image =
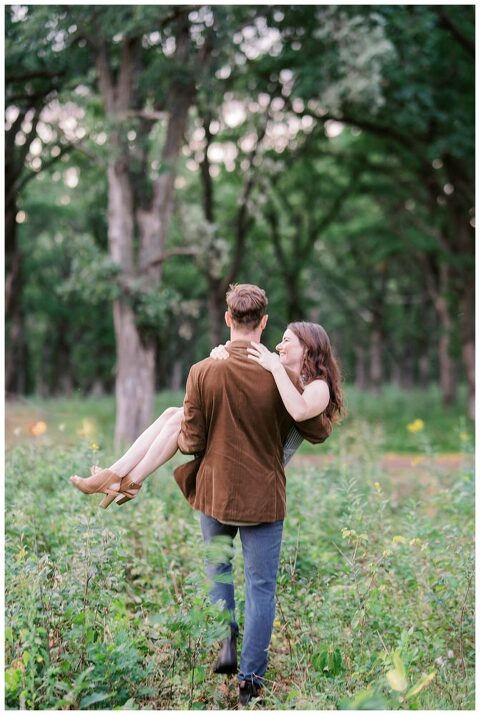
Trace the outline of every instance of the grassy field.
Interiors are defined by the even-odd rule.
[[[296,456],[287,470],[288,509],[278,586],[278,604],[264,702],[251,705],[256,709],[474,709],[474,491],[472,429],[457,409],[442,414],[436,394],[403,396],[392,392],[377,400],[349,392],[350,416],[326,444]],[[7,408],[6,505],[6,704],[9,709],[230,709],[237,705],[234,679],[212,675],[211,668],[224,627],[219,611],[208,604],[202,566],[204,555],[197,514],[190,509],[172,478],[172,467],[185,459],[177,456],[148,480],[138,499],[123,506],[98,510],[99,497],[86,497],[72,488],[67,477],[73,473],[86,474],[91,463],[107,464],[112,458],[113,401],[107,400],[32,401]],[[243,584],[241,550],[237,544],[235,568],[240,626],[243,618]],[[181,401],[181,394],[158,396],[158,410]],[[385,452],[403,452],[403,459],[385,463]],[[455,461],[441,461],[440,453],[456,452]]]
[[[407,453],[424,452],[427,441],[436,452],[456,452],[463,447],[463,443],[473,441],[473,424],[466,416],[466,395],[464,389],[460,388],[458,402],[447,409],[442,408],[439,391],[434,385],[427,391],[403,391],[387,386],[379,397],[361,392],[352,387],[346,387],[346,402],[348,414],[343,424],[354,433],[357,425],[361,426],[367,423],[382,441],[380,448],[387,452]],[[80,397],[47,399],[36,398],[22,399],[6,408],[6,440],[9,447],[31,438],[30,428],[38,421],[45,421],[49,438],[54,442],[74,444],[80,435],[101,438],[104,449],[111,450],[115,416],[115,402],[112,396],[86,398]],[[171,392],[165,391],[156,396],[155,410],[157,415],[170,406],[182,406],[184,392]],[[337,430],[322,448],[322,453],[336,453],[341,430]],[[409,431],[408,426],[420,419],[425,424],[421,434]],[[300,449],[302,454],[318,454],[318,447],[305,444]]]

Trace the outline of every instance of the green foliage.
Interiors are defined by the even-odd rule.
[[[223,302],[213,286],[228,277],[238,246],[239,208],[247,187],[252,188],[246,206],[246,233],[233,279],[262,284],[270,295],[270,323],[265,336],[272,344],[291,318],[322,322],[342,360],[348,383],[353,381],[363,352],[367,365],[373,328],[382,333],[382,379],[409,385],[438,380],[438,343],[447,331],[457,369],[461,360],[463,290],[473,275],[472,229],[474,132],[473,9],[467,6],[291,6],[207,6],[187,12],[192,44],[189,61],[179,68],[172,49],[177,16],[166,7],[12,6],[6,12],[6,74],[9,117],[8,166],[22,180],[14,204],[27,215],[17,227],[23,269],[21,298],[28,370],[27,391],[59,392],[55,375],[65,371],[71,384],[87,392],[97,381],[110,390],[115,356],[111,302],[123,290],[128,293],[141,331],[147,339],[154,337],[159,351],[158,385],[168,386],[171,362],[178,362],[184,379],[191,364],[210,351],[211,308]],[[207,46],[213,52],[196,79],[197,92],[178,166],[174,215],[167,238],[161,284],[148,290],[141,274],[121,282],[107,255],[108,205],[106,166],[114,148],[108,138],[114,124],[125,148],[135,207],[144,206],[152,196],[152,181],[168,168],[162,158],[171,85],[182,82]],[[106,116],[88,43],[89,37],[103,37],[114,76],[128,39],[138,44],[138,66],[134,78],[135,110],[122,118]],[[449,310],[451,327],[440,326],[426,277],[427,266],[433,283],[448,274],[447,284],[437,286]],[[75,110],[75,130],[64,131],[61,119],[38,112],[54,97],[62,109]],[[223,101],[242,104],[246,118],[232,125],[224,115]],[[195,301],[197,315],[182,315],[179,306]],[[54,364],[62,335],[64,371]],[[230,154],[229,162],[214,159],[221,146]],[[65,180],[69,171],[77,175],[78,185],[70,188]],[[206,216],[206,198],[211,190],[211,216]],[[274,240],[272,217],[278,221],[278,241]],[[38,133],[32,156],[26,151]],[[34,154],[42,165],[32,170]],[[14,249],[6,258],[9,272]]]
[[[99,496],[88,497],[71,488],[68,474],[87,474],[90,463],[111,464],[109,401],[73,401],[69,409],[79,422],[88,416],[98,432],[81,437],[75,433],[75,421],[64,416],[69,408],[66,401],[56,403],[54,412],[62,411],[66,426],[61,434],[44,411],[48,429],[44,436],[10,447],[7,453],[5,545],[6,555],[5,689],[8,709],[229,709],[237,703],[234,681],[225,686],[210,673],[220,639],[227,633],[224,613],[208,603],[203,568],[205,555],[197,517],[183,498],[170,474],[179,456],[147,480],[138,499],[121,507],[98,510]],[[465,442],[463,461],[446,469],[439,465],[436,447],[419,441],[420,466],[386,470],[382,461],[382,436],[374,425],[365,423],[355,441],[347,424],[336,430],[334,459],[304,462],[299,455],[287,470],[288,507],[277,592],[277,608],[263,708],[268,709],[468,709],[474,706],[474,599],[473,560],[474,486],[471,450]],[[234,559],[234,578],[240,627],[243,621],[244,601],[240,549],[237,543]],[[174,394],[159,396],[159,409],[176,402]],[[222,546],[208,558],[222,558]]]

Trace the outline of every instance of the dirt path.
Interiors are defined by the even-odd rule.
[[[434,466],[446,471],[453,471],[457,470],[466,462],[470,465],[473,461],[473,457],[467,457],[462,453],[444,453],[436,454],[431,457],[414,453],[410,454],[388,452],[383,455],[380,462],[381,468],[387,471],[411,471],[412,468],[424,466]],[[338,458],[336,455],[330,454],[326,455],[297,455],[291,463],[300,466],[316,466],[320,467],[330,464],[335,463]]]

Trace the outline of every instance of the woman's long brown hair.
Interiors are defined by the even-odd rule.
[[[306,349],[300,375],[305,385],[319,378],[327,382],[330,393],[330,400],[324,413],[332,423],[339,421],[345,412],[343,393],[341,385],[342,379],[341,371],[334,354],[327,334],[323,327],[318,324],[309,322],[292,322],[287,327],[295,334]]]

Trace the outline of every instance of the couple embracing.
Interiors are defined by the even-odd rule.
[[[71,477],[72,483],[84,493],[105,493],[101,506],[106,507],[113,501],[122,504],[136,497],[144,479],[179,450],[196,458],[174,470],[176,480],[191,505],[200,512],[201,531],[206,544],[218,538],[232,542],[238,531],[242,545],[245,575],[245,613],[239,673],[239,704],[244,705],[260,694],[264,681],[275,610],[275,591],[286,505],[286,484],[284,467],[304,439],[319,444],[327,438],[343,410],[340,373],[326,333],[321,326],[311,323],[291,323],[277,348],[279,354],[271,353],[259,342],[268,319],[266,294],[261,288],[248,284],[231,285],[227,295],[226,323],[230,330],[230,342],[212,351],[211,356],[192,367],[188,377],[183,408],[169,408],[142,434],[124,455],[107,469],[93,469],[89,478]],[[216,673],[236,673],[238,626],[235,617],[235,604],[231,557],[224,557],[223,563],[208,561],[206,565],[211,584],[210,597],[213,603],[222,601],[229,613],[230,635],[223,643],[215,667]]]

